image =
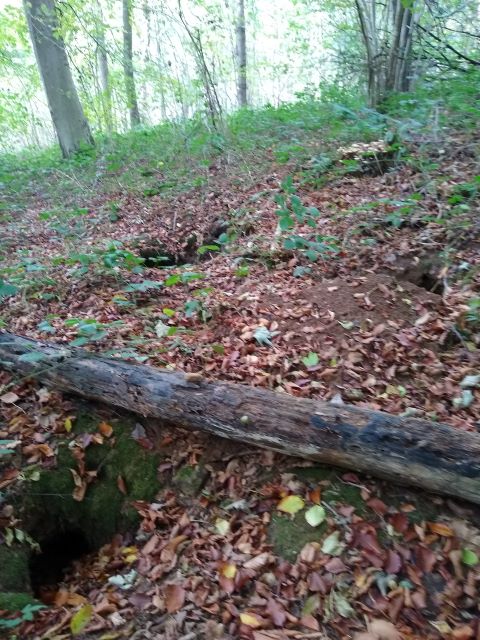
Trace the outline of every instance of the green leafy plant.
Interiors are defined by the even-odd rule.
[[[12,629],[20,625],[25,622],[33,621],[34,617],[34,613],[42,609],[47,608],[43,605],[37,604],[28,604],[20,611],[21,615],[14,618],[0,618],[0,628],[7,629]]]
[[[76,347],[80,347],[92,342],[96,342],[103,339],[107,334],[110,328],[121,326],[123,325],[123,321],[116,321],[109,323],[103,323],[96,320],[87,318],[83,319],[73,318],[65,321],[65,325],[68,327],[74,327],[78,336],[70,342],[70,345]]]
[[[299,225],[306,225],[313,228],[317,226],[316,220],[321,213],[314,207],[306,207],[298,195],[291,176],[287,176],[281,183],[281,192],[275,196],[275,201],[279,206],[276,212],[278,219],[278,225],[281,232],[290,231]],[[317,234],[308,234],[304,235],[294,234],[287,234],[283,241],[284,248],[288,250],[298,250],[309,259],[314,261],[321,257],[334,254],[339,251],[339,243],[336,237]]]
[[[17,287],[7,282],[1,278],[0,279],[0,299],[1,299],[15,295],[18,291]]]

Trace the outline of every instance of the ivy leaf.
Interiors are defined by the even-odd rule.
[[[131,283],[124,288],[125,291],[130,292],[143,292],[147,291],[151,289],[156,289],[162,286],[162,282],[146,280],[140,283]]]
[[[18,290],[15,286],[8,283],[2,279],[0,277],[0,299],[12,296],[16,294]]]
[[[319,361],[319,358],[317,353],[313,352],[309,352],[309,354],[305,357],[301,359],[303,363],[307,368],[312,367],[318,365]]]

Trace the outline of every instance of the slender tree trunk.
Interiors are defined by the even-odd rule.
[[[99,17],[96,37],[97,47],[98,75],[98,79],[101,92],[101,100],[103,116],[106,128],[110,134],[113,130],[113,119],[112,96],[110,80],[108,57],[106,46],[105,31],[105,26],[103,22],[103,14],[100,2],[98,2],[98,7]]]
[[[401,0],[386,0],[380,17],[377,10],[377,0],[355,0],[356,7],[362,35],[365,47],[368,73],[368,86],[369,106],[375,107],[384,100],[388,93],[392,91],[405,91],[409,89],[409,76],[411,65],[411,56],[413,36],[417,22],[417,15]]]
[[[131,0],[122,0],[123,4],[123,64],[125,80],[125,88],[127,101],[130,117],[130,122],[131,128],[140,124],[140,119],[134,75],[133,60],[132,33],[132,4]]]
[[[178,9],[179,17],[184,27],[191,42],[199,74],[203,84],[206,107],[212,125],[215,130],[218,130],[218,121],[222,113],[222,109],[216,89],[212,74],[210,70],[205,57],[202,43],[200,30],[196,28],[191,29],[188,24],[185,18],[182,7],[181,0],[178,0]]]
[[[53,123],[63,156],[68,157],[78,151],[82,145],[93,145],[94,143],[90,128],[84,114],[72,76],[63,40],[59,33],[59,25],[56,13],[55,0],[24,0],[24,7],[33,47],[46,95]]]
[[[237,69],[237,98],[239,106],[242,107],[247,106],[247,62],[246,39],[245,1],[246,0],[237,0],[238,4],[238,11],[236,27],[236,47]]]
[[[159,86],[161,117],[162,121],[167,121],[166,93],[165,90],[165,66],[162,45],[162,41],[160,35],[161,30],[159,21],[157,20],[155,24],[155,32],[156,54],[157,61],[156,64],[159,70],[161,79]]]

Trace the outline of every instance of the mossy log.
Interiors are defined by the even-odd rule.
[[[480,505],[480,434],[456,430],[450,426],[418,419],[398,417],[383,413],[345,405],[341,406],[237,384],[208,382],[190,375],[98,357],[85,351],[32,340],[4,332],[0,336],[0,365],[11,371],[41,379],[45,383],[57,388],[179,426],[200,431],[316,461],[361,472],[465,499]]]

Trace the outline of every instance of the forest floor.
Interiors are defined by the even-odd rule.
[[[396,414],[416,415],[474,432],[480,424],[478,341],[480,325],[480,274],[478,137],[454,131],[434,141],[418,137],[403,149],[403,155],[387,173],[315,171],[314,164],[276,163],[274,153],[259,171],[240,171],[223,155],[210,163],[207,182],[186,191],[162,191],[162,171],[152,177],[159,184],[147,195],[132,190],[70,198],[66,192],[61,216],[42,192],[33,193],[24,209],[3,223],[3,277],[15,282],[19,292],[3,301],[1,318],[8,331],[188,372],[200,372],[204,377],[267,387],[299,396],[347,402]],[[206,437],[147,426],[138,441],[160,455],[161,490],[152,502],[135,502],[142,520],[137,536],[121,536],[71,567],[61,587],[42,584],[45,608],[24,624],[19,637],[70,638],[70,625],[85,623],[85,631],[101,638],[203,638],[304,639],[480,638],[478,601],[480,538],[478,513],[473,508],[347,473]],[[75,420],[79,404],[32,383],[2,375],[0,440],[14,440],[23,459],[0,466],[0,489],[8,491],[0,506],[0,526],[22,529],[8,498],[26,478],[22,468],[53,469],[62,442],[73,440],[83,450],[114,438],[120,415],[101,413],[87,439]],[[316,207],[316,261],[308,260],[305,248],[286,250],[282,242],[291,232],[278,233],[278,193],[297,197],[301,209]],[[118,472],[117,491],[127,496],[129,484]],[[313,230],[297,222],[294,235],[305,238]],[[321,151],[321,140],[311,139],[312,158]],[[135,584],[127,581],[133,567]]]

